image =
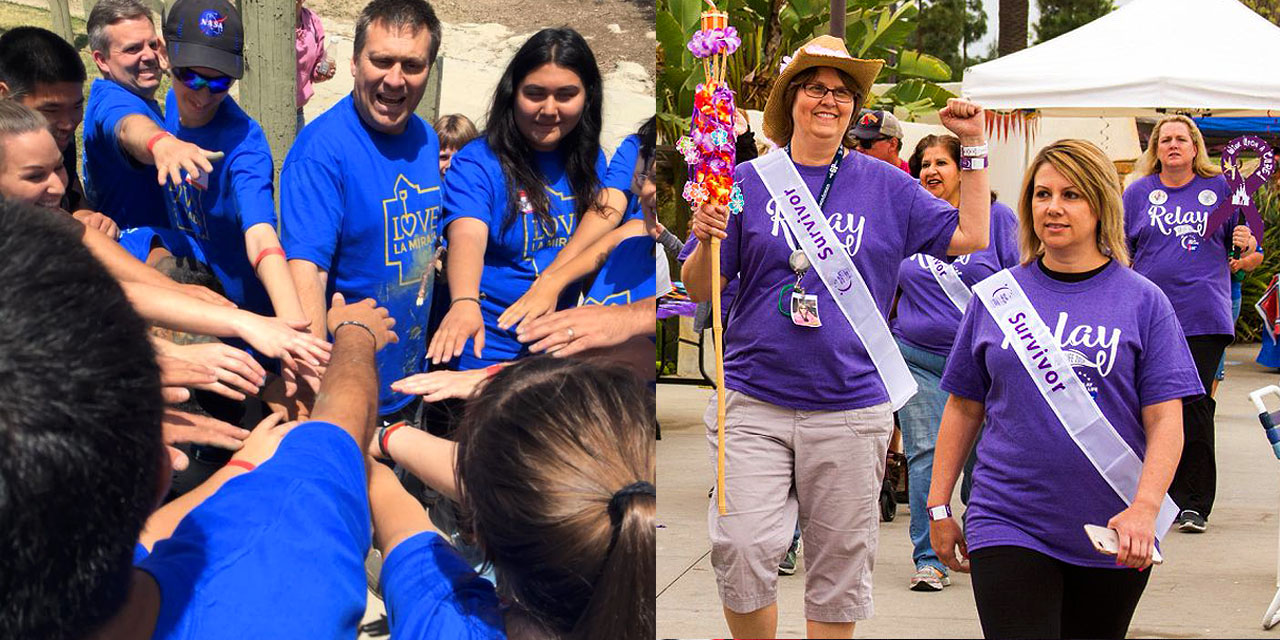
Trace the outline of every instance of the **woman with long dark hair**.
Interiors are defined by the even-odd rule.
[[[567,27],[536,32],[516,53],[496,87],[484,135],[455,154],[445,185],[444,224],[449,247],[447,269],[451,300],[449,310],[432,339],[427,355],[434,364],[458,358],[457,368],[465,371],[515,359],[528,353],[516,339],[516,331],[499,329],[497,317],[529,289],[536,277],[552,263],[586,212],[597,202],[607,164],[599,143],[602,95],[601,78],[594,54],[580,34]],[[579,294],[576,286],[563,293],[558,308],[570,306]]]
[[[897,413],[908,463],[911,520],[909,532],[913,547],[912,558],[916,570],[908,585],[914,591],[939,591],[950,583],[947,570],[931,548],[925,502],[928,496],[937,433],[948,394],[938,386],[972,287],[997,271],[1018,265],[1017,216],[1011,209],[991,198],[989,243],[986,249],[944,261],[925,254],[913,254],[899,266],[899,296],[891,329],[908,367],[920,390]],[[910,172],[930,194],[958,209],[960,202],[961,141],[952,135],[929,135],[919,141],[908,162]]]

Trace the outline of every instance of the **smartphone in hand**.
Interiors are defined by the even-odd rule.
[[[1097,525],[1085,524],[1084,529],[1096,550],[1106,555],[1114,556],[1118,554],[1118,535],[1115,530]],[[1152,563],[1158,565],[1163,563],[1163,558],[1158,548],[1153,548]]]

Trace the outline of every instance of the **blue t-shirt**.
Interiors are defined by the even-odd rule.
[[[171,537],[156,543],[150,555],[137,565],[156,579],[162,597],[153,639],[329,638],[353,639],[366,608],[367,588],[363,567],[372,536],[363,455],[351,436],[328,422],[308,422],[297,427],[284,438],[274,456],[254,471],[232,479],[181,521]]]
[[[394,548],[384,561],[380,577],[392,637],[419,640],[442,639],[477,639],[500,640],[506,637],[502,608],[492,583],[477,575],[473,569],[447,541],[435,532],[423,532],[407,539]]]
[[[497,327],[497,318],[530,288],[540,271],[552,263],[577,227],[576,203],[561,155],[557,152],[535,152],[534,161],[546,180],[551,213],[555,221],[554,229],[549,228],[534,214],[520,214],[510,226],[504,225],[509,211],[506,183],[501,164],[484,137],[466,144],[454,157],[446,177],[444,228],[459,218],[475,218],[486,224],[489,232],[480,287],[483,299],[481,308],[486,334],[482,358],[476,359],[469,339],[456,366],[461,370],[475,369],[528,355],[527,347],[517,341],[514,329],[504,331]],[[561,294],[559,309],[574,306],[580,290],[574,285]],[[596,173],[602,177],[606,171],[605,157],[602,151],[597,160]]]
[[[201,178],[200,185],[187,183],[166,187],[165,202],[172,228],[185,232],[199,245],[205,258],[224,288],[227,297],[243,309],[263,315],[275,315],[271,302],[247,255],[245,232],[252,226],[265,223],[275,229],[276,217],[273,193],[274,167],[270,149],[260,126],[246,114],[230,96],[224,98],[212,120],[202,127],[188,128],[181,125],[176,97],[171,88],[166,99],[166,128],[178,138],[206,149],[225,152],[225,158],[215,162],[212,173]]]
[[[626,137],[619,145],[609,163],[603,186],[620,190],[627,197],[627,203],[622,222],[643,217],[643,213],[638,199],[631,190],[632,180],[641,142],[638,135],[633,134]]]
[[[116,135],[120,121],[130,115],[139,114],[148,117],[160,127],[164,127],[164,120],[158,103],[138,96],[112,80],[98,79],[93,82],[85,111],[83,139],[84,151],[82,174],[86,194],[99,210],[114,220],[122,229],[143,226],[169,227],[155,166],[139,164],[119,145]]]
[[[608,305],[621,305],[656,296],[655,255],[656,242],[647,234],[625,239],[614,248],[601,268],[584,297],[583,304]]]
[[[146,262],[151,250],[156,247],[162,247],[176,258],[189,258],[203,264],[208,263],[201,246],[193,238],[179,230],[153,227],[137,227],[121,231],[119,245],[141,262]]]
[[[391,391],[390,383],[423,370],[427,340],[426,330],[431,304],[431,289],[426,289],[420,303],[418,296],[438,244],[441,197],[437,134],[419,116],[412,117],[402,135],[386,135],[365,126],[349,95],[308,125],[299,135],[286,159],[281,176],[282,241],[289,259],[305,259],[328,271],[326,304],[336,290],[351,302],[372,297],[391,313],[400,342],[388,344],[378,355],[380,385],[379,411],[383,416],[406,406],[414,397]]]

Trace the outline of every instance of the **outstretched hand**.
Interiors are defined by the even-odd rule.
[[[168,447],[171,461],[175,470],[184,470],[189,462],[186,455],[172,445],[182,443],[205,444],[231,450],[239,450],[248,432],[236,426],[211,417],[170,409],[165,409],[162,420],[162,435],[164,443]]]
[[[386,344],[398,342],[398,337],[392,329],[395,325],[395,321],[386,308],[379,307],[374,299],[368,298],[355,303],[347,304],[342,293],[334,293],[327,316],[328,329],[337,341],[337,330],[345,324],[356,324],[368,329],[375,342],[375,351],[381,350]],[[351,331],[362,330],[358,328]]]
[[[465,371],[449,371],[445,370],[416,374],[391,383],[391,390],[401,393],[422,396],[425,402],[432,403],[451,398],[469,398],[474,392],[489,377],[485,368]]]

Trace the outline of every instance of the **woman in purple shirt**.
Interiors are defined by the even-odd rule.
[[[1156,540],[1172,522],[1177,509],[1165,495],[1181,452],[1181,399],[1202,394],[1177,317],[1162,291],[1128,267],[1118,177],[1109,159],[1091,142],[1064,139],[1041,150],[1026,174],[1019,203],[1021,264],[979,284],[961,322],[941,383],[950,394],[939,433],[928,502],[932,547],[952,570],[971,572],[975,599],[985,637],[1122,638],[1148,579]],[[951,516],[950,503],[956,480],[985,419],[963,531]],[[1118,534],[1118,554],[1114,559],[1096,552],[1084,530],[1085,524],[1104,525]]]
[[[947,262],[919,253],[908,258],[899,267],[899,296],[891,329],[919,391],[896,413],[908,462],[911,519],[909,533],[913,546],[912,558],[916,570],[909,583],[913,591],[938,591],[950,583],[947,570],[930,547],[928,520],[924,505],[929,491],[935,440],[947,396],[939,384],[971,287],[992,274],[1018,263],[1016,215],[1006,206],[995,201],[992,196],[990,208],[990,242],[986,249]],[[958,208],[960,199],[960,140],[951,135],[928,135],[918,143],[908,162],[909,170],[932,195]]]
[[[713,563],[728,625],[734,637],[773,638],[777,625],[776,590],[778,567],[799,521],[806,561],[805,618],[809,637],[851,637],[855,621],[873,615],[871,575],[878,535],[877,503],[892,424],[891,397],[902,401],[914,385],[884,321],[896,289],[899,262],[915,252],[941,257],[980,250],[987,245],[989,209],[982,110],[968,101],[954,100],[941,113],[942,121],[970,147],[972,170],[964,174],[961,211],[934,197],[898,168],[859,153],[843,154],[840,140],[883,63],[851,58],[840,39],[821,35],[798,49],[781,72],[766,103],[763,132],[784,149],[738,166],[735,178],[745,201],[741,212],[730,217],[724,207],[699,207],[692,228],[700,243],[683,266],[683,279],[693,300],[707,300],[711,294],[710,238],[721,237],[721,285],[736,276],[741,281],[724,337],[727,398],[725,515],[720,514],[715,500],[708,506]],[[716,459],[716,402],[712,400],[707,417],[711,459]]]
[[[1167,295],[1177,315],[1193,357],[1203,389],[1210,390],[1217,365],[1234,336],[1229,261],[1233,244],[1242,248],[1242,258],[1252,254],[1258,245],[1246,225],[1224,224],[1215,230],[1206,230],[1209,215],[1231,196],[1226,180],[1208,158],[1203,138],[1193,121],[1184,116],[1168,116],[1157,123],[1135,172],[1140,177],[1124,191],[1126,237],[1133,261],[1133,268],[1156,284]],[[1198,533],[1205,531],[1215,495],[1214,413],[1216,406],[1211,394],[1183,407],[1184,449],[1169,493],[1182,509],[1177,522],[1180,532]]]

